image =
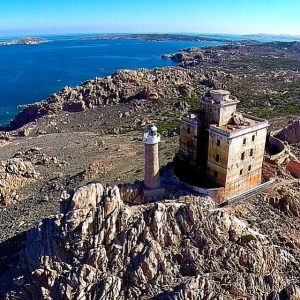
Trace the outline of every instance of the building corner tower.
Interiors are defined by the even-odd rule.
[[[156,126],[151,124],[146,127],[143,137],[143,142],[145,146],[145,151],[144,174],[144,196],[145,200],[154,200],[162,197],[166,189],[161,188],[160,182],[159,167],[158,144],[160,141],[160,135]]]

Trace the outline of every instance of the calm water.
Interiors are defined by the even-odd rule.
[[[75,86],[86,80],[97,76],[100,77],[109,75],[118,69],[124,68],[128,69],[161,67],[175,64],[169,60],[164,60],[159,57],[163,54],[174,52],[181,48],[219,45],[221,43],[213,42],[179,42],[175,41],[159,42],[128,40],[117,40],[113,41],[99,40],[87,40],[73,39],[69,37],[49,37],[51,42],[39,45],[27,46],[19,45],[0,47],[0,124],[8,124],[10,120],[17,112],[17,105],[21,104],[32,103],[47,98],[50,94],[59,90],[66,85],[71,86]]]

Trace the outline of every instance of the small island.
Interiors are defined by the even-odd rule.
[[[39,38],[25,38],[21,39],[13,39],[4,41],[0,41],[0,46],[20,45],[36,45],[48,42],[48,40]]]

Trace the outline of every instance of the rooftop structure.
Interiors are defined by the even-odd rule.
[[[195,181],[201,186],[206,178],[212,183],[220,187],[224,187],[224,195],[227,197],[243,192],[261,183],[262,164],[263,160],[268,124],[266,120],[240,113],[237,111],[236,107],[239,102],[236,97],[232,97],[228,91],[220,90],[212,90],[209,95],[204,97],[202,101],[202,110],[190,112],[188,116],[183,117],[181,121],[180,136],[180,148],[178,156],[179,160],[190,167],[189,173],[193,174],[197,177]]]
[[[220,126],[225,125],[229,122],[231,118],[233,113],[236,112],[236,107],[239,102],[236,97],[232,97],[228,91],[220,90],[212,90],[209,96],[203,97],[202,103],[204,116],[204,120],[207,126],[211,124],[215,124]]]

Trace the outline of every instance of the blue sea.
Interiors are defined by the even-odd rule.
[[[14,116],[18,112],[17,105],[31,103],[45,99],[52,93],[57,91],[66,86],[74,86],[78,85],[84,81],[96,77],[101,77],[109,75],[119,69],[151,68],[175,65],[171,60],[161,59],[162,54],[172,53],[182,48],[193,47],[214,46],[222,43],[216,42],[193,42],[165,41],[161,42],[149,41],[127,40],[99,40],[85,39],[69,36],[47,36],[49,42],[38,45],[18,45],[4,46],[0,47],[0,123],[5,126]]]
[[[50,42],[37,45],[22,45],[0,46],[0,124],[7,125],[18,111],[17,105],[31,103],[45,99],[52,93],[58,91],[65,86],[75,86],[90,78],[107,76],[119,69],[153,68],[158,67],[171,66],[176,64],[170,60],[161,59],[161,55],[175,52],[183,48],[193,47],[216,46],[222,44],[218,42],[163,41],[159,42],[151,41],[125,40],[92,40],[90,35],[64,35],[59,36],[42,36]],[[268,41],[281,38],[258,36],[220,35],[206,34],[206,36],[222,39],[235,40],[255,39],[263,41]],[[2,40],[21,37],[0,38]]]

